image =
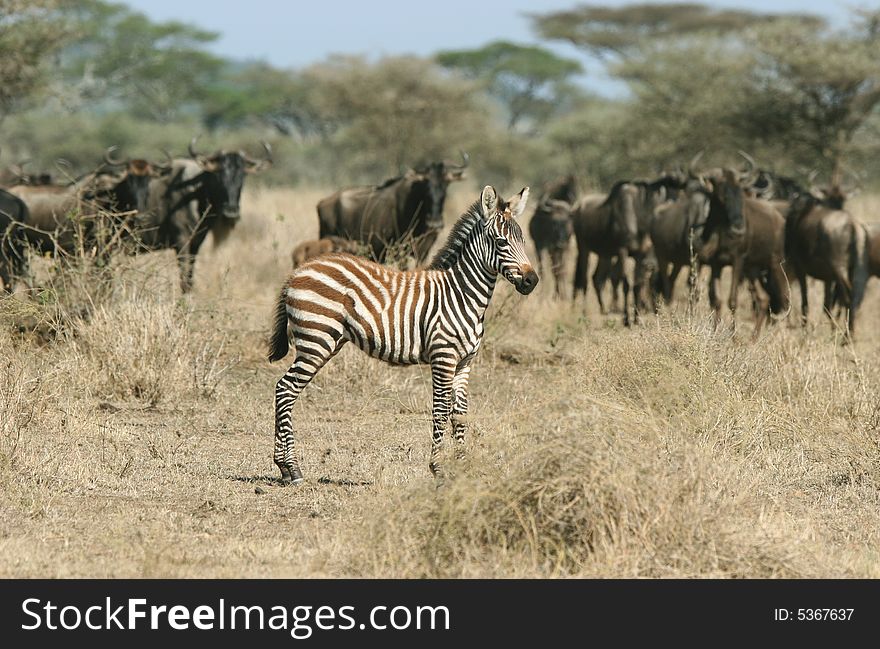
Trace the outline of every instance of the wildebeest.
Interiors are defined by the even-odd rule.
[[[20,198],[0,188],[0,282],[3,291],[11,291],[13,287],[13,278],[24,274],[26,267],[26,243],[19,230],[19,224],[29,221],[27,207]]]
[[[122,225],[126,218],[113,216],[120,213],[127,214],[145,211],[147,204],[149,183],[154,173],[152,165],[145,160],[137,159],[118,161],[110,158],[111,148],[105,156],[105,164],[97,172],[89,173],[67,185],[16,185],[8,190],[27,205],[27,221],[17,224],[15,235],[41,251],[58,252],[58,248],[65,252],[72,252],[79,246],[86,250],[94,246],[105,222],[103,213],[109,215],[109,225]],[[121,173],[112,173],[114,167],[125,167]]]
[[[390,249],[404,244],[408,256],[414,257],[419,265],[423,264],[443,225],[443,209],[449,183],[464,179],[468,158],[463,152],[463,165],[456,165],[445,161],[432,163],[422,168],[409,170],[402,176],[389,179],[377,186],[357,187],[340,190],[321,200],[317,206],[319,221],[319,237],[336,236],[363,243],[371,249],[374,260],[384,262]]]
[[[767,200],[778,200],[789,201],[798,195],[805,193],[805,190],[796,179],[764,169],[758,169],[751,187],[755,197]]]
[[[869,271],[871,276],[880,277],[880,223],[870,223],[865,225],[868,238],[869,266]]]
[[[356,242],[334,236],[330,236],[322,239],[308,240],[297,245],[293,250],[291,255],[292,259],[292,265],[294,269],[306,262],[318,256],[335,252],[344,252],[354,254],[359,253],[361,245]]]
[[[708,179],[709,211],[702,229],[698,254],[700,261],[708,264],[712,271],[709,290],[709,301],[714,310],[716,326],[720,318],[721,301],[718,297],[718,285],[722,268],[728,265],[732,267],[731,285],[728,306],[733,315],[736,311],[738,290],[743,277],[749,281],[753,295],[757,302],[757,318],[754,335],[758,335],[769,312],[780,313],[788,308],[790,297],[789,286],[782,266],[785,255],[785,219],[769,202],[749,197],[743,189],[749,182],[744,182],[740,174],[730,169],[723,169],[721,176]]]
[[[177,255],[182,293],[192,290],[195,258],[209,232],[213,232],[215,244],[221,243],[236,225],[240,216],[240,196],[246,174],[258,172],[272,163],[271,147],[263,142],[265,157],[261,160],[253,159],[243,152],[220,150],[211,155],[203,155],[196,152],[194,137],[189,146],[190,158],[175,158],[171,161],[169,173],[153,180],[150,184],[148,209],[145,215],[138,219],[140,247],[145,250],[174,249]]]
[[[649,232],[656,261],[657,271],[654,277],[654,296],[661,296],[667,304],[671,304],[675,281],[682,268],[687,266],[689,270],[688,278],[689,296],[694,296],[696,283],[699,272],[699,265],[695,258],[698,245],[696,241],[699,235],[698,230],[704,225],[709,209],[709,197],[702,190],[701,180],[692,176],[685,184],[685,189],[674,202],[663,204],[656,209],[649,227]]]
[[[665,176],[653,181],[619,181],[612,187],[607,196],[587,195],[578,200],[572,209],[573,226],[578,249],[578,254],[574,280],[574,298],[579,292],[587,294],[587,273],[590,252],[596,253],[599,259],[592,278],[602,314],[606,312],[601,292],[616,257],[621,269],[625,269],[626,259],[631,256],[637,259],[646,251],[648,226],[655,208],[666,201],[667,188],[678,183],[671,177]],[[624,297],[624,325],[630,325],[629,305],[630,282],[625,271],[621,273]],[[638,304],[633,318],[638,319]]]
[[[786,216],[785,239],[786,265],[797,278],[801,291],[802,321],[806,325],[808,313],[807,275],[825,282],[825,311],[830,315],[836,297],[840,304],[849,310],[848,323],[849,335],[854,335],[856,314],[862,301],[870,272],[870,255],[868,233],[864,225],[843,208],[843,194],[836,185],[821,197],[809,192],[794,199]]]
[[[565,256],[568,250],[573,230],[571,219],[571,207],[576,198],[576,182],[574,176],[568,175],[545,184],[534,214],[529,224],[529,232],[535,246],[539,272],[543,275],[544,252],[548,252],[554,277],[556,282],[556,295],[561,297],[563,293]]]

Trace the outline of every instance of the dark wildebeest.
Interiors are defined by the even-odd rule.
[[[20,198],[0,188],[0,283],[3,291],[11,292],[13,285],[13,278],[24,274],[26,267],[26,242],[20,234],[19,224],[29,222],[27,207]]]
[[[211,155],[200,155],[195,149],[196,137],[189,144],[190,158],[175,158],[171,160],[169,173],[150,182],[148,212],[138,221],[141,250],[174,249],[177,255],[182,293],[192,290],[195,258],[209,232],[213,232],[215,245],[220,244],[231,232],[240,218],[240,196],[246,174],[258,172],[272,163],[271,147],[264,142],[265,157],[261,160],[252,159],[241,151],[218,151]]]
[[[808,314],[807,275],[825,282],[825,311],[830,316],[836,298],[848,312],[848,335],[854,335],[856,314],[864,296],[866,285],[870,275],[870,255],[868,233],[864,225],[843,208],[844,196],[836,185],[830,191],[819,196],[809,192],[794,199],[786,216],[785,239],[786,265],[797,278],[801,290],[802,322],[806,325]]]
[[[783,269],[785,236],[785,219],[769,202],[750,197],[744,190],[750,183],[744,181],[741,174],[730,169],[723,169],[721,175],[708,179],[709,211],[700,237],[698,259],[711,267],[709,299],[715,314],[716,327],[720,319],[721,302],[718,296],[718,285],[722,268],[729,265],[733,268],[728,306],[735,318],[739,285],[745,277],[749,282],[753,297],[757,301],[754,337],[758,335],[769,312],[780,313],[788,308],[790,300],[789,286]]]
[[[297,245],[293,250],[291,255],[293,268],[295,269],[304,263],[318,256],[335,252],[343,252],[352,254],[356,254],[361,251],[361,245],[353,241],[333,236],[315,240],[307,240]]]
[[[30,173],[23,170],[23,163],[19,164],[10,166],[0,177],[0,186],[31,185],[48,185],[53,183],[52,174],[47,172]]]
[[[870,223],[865,225],[868,238],[869,264],[869,271],[871,276],[880,277],[880,223]]]
[[[661,295],[666,304],[671,304],[675,281],[682,268],[688,266],[689,304],[695,296],[696,283],[699,273],[699,264],[695,258],[698,247],[699,229],[703,227],[709,212],[709,197],[704,191],[700,179],[693,177],[688,179],[684,190],[674,202],[663,204],[656,209],[649,227],[649,234],[652,242],[657,267],[653,289],[655,308],[657,304],[656,297]]]
[[[751,189],[755,197],[767,200],[774,200],[789,201],[798,195],[805,193],[804,189],[796,179],[763,169],[758,169],[754,180],[751,185]]]
[[[465,177],[464,170],[468,163],[468,156],[463,153],[463,165],[457,165],[447,162],[434,162],[421,169],[409,170],[402,176],[390,179],[377,186],[357,187],[340,190],[321,200],[317,206],[319,221],[319,237],[336,236],[359,242],[370,248],[374,259],[383,263],[390,249],[402,244],[406,246],[408,256],[414,257],[419,265],[423,264],[443,225],[443,211],[448,185]]]
[[[651,217],[656,207],[665,202],[669,185],[678,184],[671,177],[666,176],[654,181],[620,181],[614,185],[607,196],[587,195],[578,200],[572,209],[573,226],[578,249],[578,254],[574,280],[574,298],[579,292],[587,294],[587,270],[591,251],[598,256],[598,262],[592,278],[601,312],[607,313],[601,293],[616,257],[621,269],[625,269],[626,259],[631,256],[638,261],[647,249],[647,232]],[[624,325],[630,325],[629,302],[631,284],[626,272],[621,271],[624,297]],[[634,318],[638,320],[639,304],[636,300]]]
[[[102,225],[122,226],[131,220],[125,215],[143,212],[147,206],[149,184],[155,170],[148,161],[138,159],[119,161],[110,158],[111,148],[105,155],[105,165],[96,172],[90,173],[67,185],[17,185],[8,190],[27,205],[27,221],[17,225],[15,235],[42,252],[74,252],[79,245],[83,251],[98,246],[98,237],[105,233]],[[110,173],[113,167],[125,167],[121,173]],[[109,250],[96,250],[100,255],[106,255]]]
[[[539,269],[539,273],[543,275],[544,253],[548,251],[552,269],[556,282],[556,295],[560,298],[563,294],[565,256],[568,250],[573,230],[571,219],[571,207],[576,198],[576,182],[574,176],[568,175],[545,184],[534,214],[529,224],[529,232],[534,242]]]

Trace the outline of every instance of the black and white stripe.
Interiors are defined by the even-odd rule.
[[[486,186],[477,202],[455,223],[446,243],[425,270],[400,271],[346,254],[322,256],[299,267],[283,287],[277,309],[275,326],[269,358],[274,362],[287,354],[291,337],[297,354],[294,363],[277,383],[275,394],[276,418],[274,462],[280,467],[283,482],[299,483],[303,478],[295,453],[291,409],[298,395],[323,365],[349,341],[372,356],[394,364],[430,363],[432,371],[433,396],[431,470],[439,473],[438,457],[447,425],[452,418],[456,442],[464,442],[465,429],[464,418],[468,410],[468,381],[471,362],[478,350],[484,333],[483,320],[499,274],[516,286],[519,293],[528,294],[539,281],[525,253],[523,233],[516,219],[523,213],[528,195],[528,187],[506,202],[499,198],[492,186]]]

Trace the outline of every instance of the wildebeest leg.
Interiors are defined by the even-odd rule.
[[[453,384],[458,361],[449,355],[436,355],[431,359],[433,400],[432,415],[432,441],[429,468],[436,478],[442,478],[442,471],[438,458],[442,448],[444,434],[448,425],[452,408],[453,390]]]
[[[674,262],[670,274],[667,276],[664,288],[664,300],[669,304],[673,303],[672,302],[674,291],[674,286],[682,267],[681,263]]]
[[[757,339],[768,314],[770,302],[769,298],[764,291],[759,277],[753,277],[749,279],[749,289],[752,294],[756,318],[755,328],[753,333],[752,340]]]
[[[281,481],[285,484],[299,484],[303,478],[296,453],[292,420],[292,408],[299,395],[321,368],[339,351],[347,340],[341,338],[336,341],[336,347],[330,351],[317,345],[311,346],[297,346],[295,362],[275,385],[275,436],[273,460],[281,472]]]
[[[733,318],[733,325],[735,328],[736,320],[737,300],[739,287],[743,277],[743,260],[741,256],[735,256],[731,268],[732,269],[730,291],[728,301],[728,307]]]
[[[181,290],[185,294],[189,293],[192,289],[193,285],[193,275],[194,271],[195,255],[183,252],[178,254],[177,258],[179,270]]]
[[[806,327],[808,320],[808,294],[807,277],[805,272],[800,271],[796,272],[801,293],[801,314],[802,326]]]
[[[611,265],[609,274],[611,286],[611,311],[617,311],[619,308],[619,291],[622,280],[625,280],[625,271],[622,260],[622,257],[618,256],[616,262]]]
[[[841,300],[836,299],[838,290],[835,282],[831,281],[826,281],[823,283],[824,293],[823,308],[827,317],[831,320],[833,326],[835,320],[835,316],[833,312],[834,308],[836,302],[840,308],[845,308],[845,303]]]
[[[720,321],[721,303],[718,293],[718,285],[720,281],[721,267],[720,265],[711,265],[711,273],[709,281],[708,294],[709,301],[714,313],[714,326],[717,330]]]
[[[623,323],[625,327],[631,326],[630,312],[631,286],[629,279],[626,272],[622,272],[620,278],[623,291],[623,306],[624,312],[623,319]],[[618,257],[618,264],[625,270],[625,265],[627,256],[624,251]],[[637,307],[635,307],[634,318],[637,323],[638,318]]]
[[[698,280],[701,268],[700,264],[694,260],[693,260],[688,269],[688,311],[689,315],[693,313],[694,306],[697,301],[699,296],[698,287]]]
[[[596,267],[592,276],[592,281],[594,289],[599,305],[601,314],[606,316],[607,312],[602,296],[602,290],[607,280],[611,266],[611,258],[599,255]]]
[[[467,417],[469,405],[468,400],[468,383],[472,356],[458,363],[452,385],[454,403],[452,412],[453,430],[456,458],[461,459],[464,455],[464,446],[467,429]]]
[[[832,313],[834,294],[836,290],[839,297],[841,305],[848,311],[847,322],[847,335],[850,335],[850,327],[852,310],[852,303],[853,293],[846,267],[842,268],[835,266],[833,270],[836,278],[834,282],[825,282],[825,307],[826,313],[831,320],[832,328],[836,324]]]
[[[579,243],[578,246],[578,254],[576,262],[576,266],[574,275],[572,299],[575,300],[579,292],[583,294],[586,299],[587,291],[587,276],[589,261],[589,251]]]
[[[558,248],[552,248],[550,251],[550,259],[552,271],[555,279],[556,289],[556,297],[561,299],[563,295],[564,277],[564,272],[565,250]]]

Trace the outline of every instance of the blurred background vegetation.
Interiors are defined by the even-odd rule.
[[[615,99],[594,95],[576,81],[582,65],[542,47],[497,40],[467,50],[441,51],[431,58],[401,57],[378,59],[336,56],[300,69],[280,69],[265,63],[222,59],[208,50],[219,35],[189,24],[153,21],[124,5],[98,0],[0,0],[0,167],[28,160],[27,171],[54,170],[57,158],[68,160],[73,170],[92,169],[106,146],[118,144],[127,155],[162,160],[162,148],[182,154],[191,136],[201,134],[200,148],[242,147],[256,154],[260,138],[272,142],[278,163],[264,180],[286,185],[335,185],[376,181],[430,159],[455,158],[459,149],[470,152],[473,178],[506,185],[520,180],[532,184],[560,173],[575,172],[587,186],[606,186],[618,178],[648,176],[683,163],[703,149],[705,165],[733,160],[738,149],[746,150],[765,168],[802,178],[817,168],[826,178],[836,163],[860,175],[864,188],[880,183],[880,10],[851,9],[847,27],[838,27],[817,16],[719,9],[699,4],[632,5],[615,8],[581,5],[564,12],[531,14],[534,33],[546,42],[565,41],[596,57],[627,90]]]

